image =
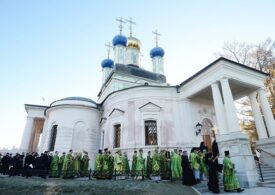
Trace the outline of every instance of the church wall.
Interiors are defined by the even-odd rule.
[[[193,118],[191,108],[192,106],[190,102],[184,99],[180,99],[179,95],[174,87],[160,88],[162,87],[145,87],[135,88],[115,93],[106,100],[103,105],[103,117],[107,118],[101,128],[104,129],[104,148],[106,147],[112,150],[121,149],[128,152],[129,156],[131,156],[134,150],[138,150],[139,148],[143,148],[145,152],[152,150],[156,147],[155,145],[145,146],[145,129],[144,124],[145,120],[156,120],[157,124],[158,146],[164,149],[182,148],[186,149],[198,145],[200,141],[195,135],[195,124],[193,128]],[[114,124],[121,124],[121,138],[120,142],[121,144],[120,148],[113,148],[114,138]]]
[[[95,159],[95,155],[100,145],[100,131],[99,122],[101,117],[100,112],[96,109],[87,107],[69,106],[61,106],[63,107],[53,108],[48,111],[47,124],[46,129],[44,129],[44,141],[43,148],[41,148],[41,151],[48,150],[49,145],[50,141],[51,130],[53,125],[58,125],[56,138],[54,150],[61,152],[68,152],[71,148],[75,152],[81,152],[84,150],[88,152],[91,159]],[[94,163],[94,160],[92,160],[89,162]]]

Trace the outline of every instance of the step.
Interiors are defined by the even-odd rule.
[[[261,170],[275,170],[273,167],[264,167],[262,168],[261,166]],[[258,167],[257,170],[259,170]]]
[[[275,170],[273,171],[262,171],[262,173],[263,175],[268,174],[274,174],[275,176]],[[260,174],[260,171],[256,172],[259,174]]]
[[[262,173],[263,176],[275,176],[275,172],[265,172],[267,173]],[[260,172],[259,175],[260,177]]]

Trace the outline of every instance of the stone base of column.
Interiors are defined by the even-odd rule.
[[[263,162],[268,165],[275,167],[275,137],[270,137],[272,138],[267,138],[258,140],[256,143],[256,147],[260,149],[262,149],[261,155],[260,157]]]
[[[228,134],[220,135],[217,136],[217,140],[219,148],[220,154],[219,163],[223,163],[224,151],[229,150],[231,159],[235,165],[236,174],[239,180],[241,187],[250,188],[248,187],[253,187],[258,185],[259,177],[257,173],[255,162],[251,150],[248,137],[244,134],[239,131],[240,132],[233,132]]]

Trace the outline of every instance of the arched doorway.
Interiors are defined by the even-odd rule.
[[[211,138],[210,134],[211,136],[211,130],[212,132],[213,125],[211,120],[207,118],[204,118],[202,121],[202,133],[203,139],[205,146],[209,149],[207,150],[212,151],[212,147]]]

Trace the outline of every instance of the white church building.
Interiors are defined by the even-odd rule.
[[[152,71],[146,70],[140,67],[140,56],[141,42],[130,33],[130,37],[122,36],[121,32],[112,39],[114,57],[103,60],[101,64],[102,68],[103,80],[97,101],[82,97],[67,97],[53,102],[48,106],[25,104],[27,119],[21,143],[21,150],[42,152],[47,150],[52,151],[68,152],[68,150],[81,151],[85,149],[89,154],[92,167],[98,149],[109,148],[112,152],[119,150],[126,151],[130,160],[134,150],[143,149],[145,154],[149,150],[153,150],[157,146],[161,149],[170,150],[177,148],[190,151],[191,147],[198,147],[200,142],[204,140],[207,146],[211,149],[211,142],[210,135],[211,129],[215,131],[220,150],[221,161],[225,150],[230,150],[232,159],[235,163],[242,186],[255,186],[258,180],[257,172],[247,136],[241,132],[240,126],[234,101],[246,96],[249,96],[257,129],[259,140],[264,148],[265,143],[275,143],[275,122],[265,92],[264,82],[268,74],[224,58],[219,58],[189,78],[174,86],[168,85],[164,72],[164,50],[157,45],[149,52],[152,60]],[[197,128],[198,121],[202,126],[201,132]]]

